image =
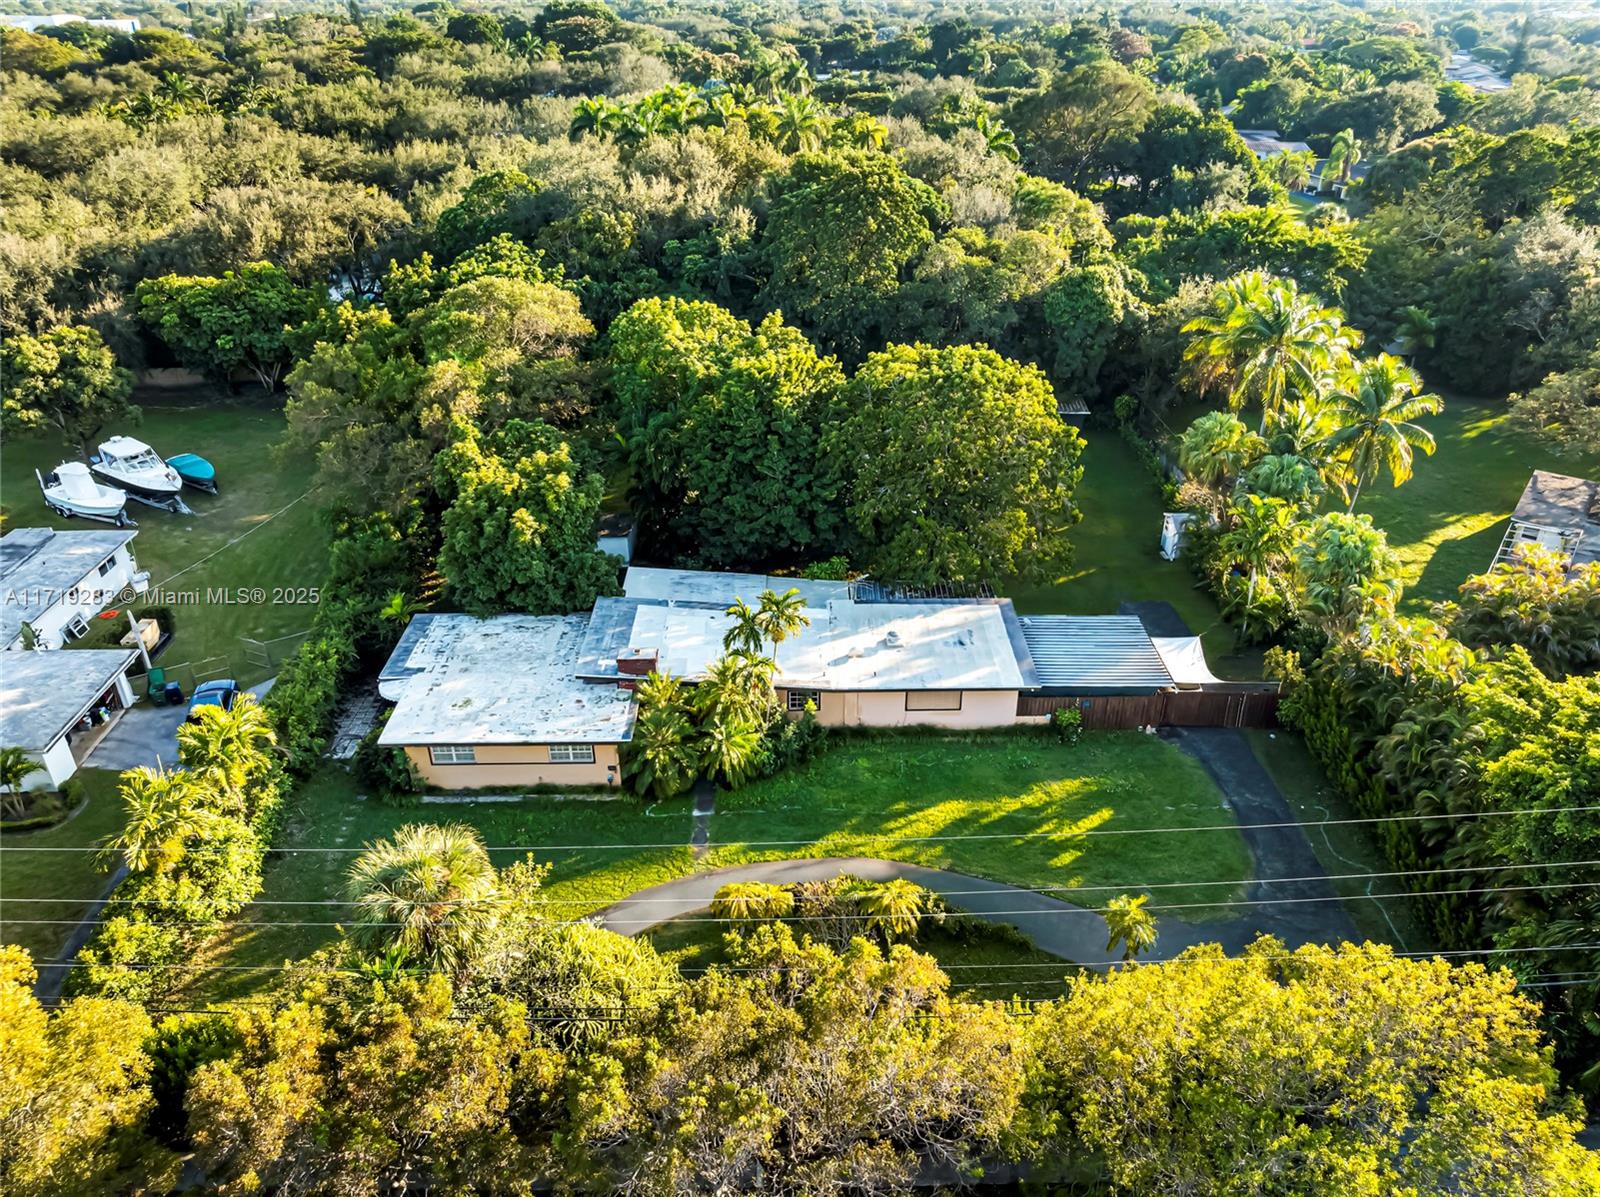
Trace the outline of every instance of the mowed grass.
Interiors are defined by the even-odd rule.
[[[1175,885],[1162,892],[1162,903],[1194,903],[1238,897],[1251,873],[1250,856],[1218,789],[1198,763],[1171,745],[1138,732],[1087,733],[1075,748],[1061,745],[1040,731],[943,736],[917,733],[844,739],[809,764],[718,798],[708,863],[715,866],[770,859],[830,856],[868,856],[935,867],[1029,887],[1063,887],[1060,898],[1095,908],[1117,892],[1156,883]],[[1146,833],[1142,830],[1227,825],[1226,831]],[[1206,911],[1186,911],[1185,918],[1205,917]],[[1075,896],[1075,887],[1098,887]]]
[[[76,922],[105,889],[111,870],[100,867],[96,849],[105,838],[121,830],[124,812],[117,796],[118,773],[97,769],[80,769],[73,778],[82,785],[87,802],[72,818],[52,828],[22,832],[0,832],[0,941],[25,947],[38,962],[55,960]],[[66,851],[31,851],[37,848],[91,849]]]
[[[1382,527],[1405,565],[1405,608],[1411,613],[1425,613],[1432,602],[1456,597],[1459,586],[1468,576],[1488,571],[1508,527],[1510,515],[1535,468],[1592,478],[1600,476],[1600,457],[1558,457],[1538,439],[1512,427],[1504,401],[1446,397],[1444,412],[1420,421],[1434,435],[1438,448],[1432,457],[1417,457],[1413,479],[1396,489],[1385,480],[1368,486],[1359,497],[1355,511],[1369,515]]]
[[[952,992],[963,993],[980,1000],[1043,999],[1061,996],[1067,988],[1067,978],[1080,970],[1070,963],[1038,950],[1018,936],[972,922],[965,931],[927,921],[914,939],[902,941],[917,951],[933,956],[950,979]],[[689,915],[671,920],[645,933],[657,951],[672,960],[686,977],[695,976],[714,966],[728,964],[727,924],[706,922],[703,917]]]
[[[186,489],[182,497],[195,514],[185,517],[130,502],[128,512],[140,525],[132,547],[141,567],[151,573],[152,592],[140,602],[173,607],[177,632],[159,663],[170,669],[191,663],[205,676],[233,675],[246,685],[261,681],[273,671],[245,661],[242,638],[270,640],[307,630],[315,611],[312,605],[275,592],[322,585],[329,549],[311,489],[313,468],[304,455],[281,461],[272,453],[286,429],[280,399],[257,394],[230,397],[217,390],[201,390],[143,398],[140,424],[106,429],[101,439],[122,431],[146,441],[165,457],[191,451],[209,459],[218,471],[220,495],[214,496]],[[6,510],[6,527],[45,526],[67,529],[103,528],[107,525],[57,517],[44,506],[33,471],[46,472],[74,456],[52,435],[32,439],[8,438],[0,455],[0,502]],[[246,592],[243,601],[217,602],[207,591]],[[194,679],[178,671],[186,689]],[[261,591],[261,602],[248,592]]]
[[[334,940],[350,909],[342,903],[346,872],[360,850],[408,823],[463,823],[479,831],[499,868],[532,854],[537,862],[552,866],[543,891],[552,918],[576,918],[599,909],[635,891],[690,872],[694,861],[689,848],[691,805],[688,799],[649,805],[626,796],[615,799],[534,798],[523,801],[393,806],[363,799],[351,776],[331,765],[302,785],[265,870],[260,901],[211,944],[198,961],[192,995],[210,1001],[238,998],[270,985],[283,961],[299,959]]]
[[[1094,428],[1085,432],[1084,474],[1075,496],[1084,518],[1068,535],[1075,547],[1075,559],[1070,571],[1035,585],[1012,584],[1004,590],[1022,614],[1115,614],[1125,601],[1163,601],[1172,604],[1194,634],[1203,636],[1210,666],[1220,677],[1260,677],[1259,652],[1235,650],[1233,630],[1223,622],[1219,609],[1184,562],[1165,562],[1159,554],[1163,509],[1159,485],[1114,431]]]

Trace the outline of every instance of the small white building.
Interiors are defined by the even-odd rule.
[[[87,18],[79,14],[57,13],[42,15],[25,15],[11,14],[0,16],[0,25],[32,32],[45,28],[58,27],[76,23],[81,23],[112,30],[119,33],[130,35],[140,30],[140,21],[136,18]]]
[[[127,674],[138,653],[125,649],[14,653],[0,663],[0,747],[19,747],[45,768],[29,777],[24,786],[30,790],[57,789],[71,776],[106,731],[135,700]]]
[[[137,532],[132,529],[63,531],[46,528],[18,528],[0,538],[0,650],[29,648],[23,625],[31,629],[34,649],[57,649],[88,632],[91,620],[121,595],[143,594],[149,588],[149,574],[139,570],[130,545]]]

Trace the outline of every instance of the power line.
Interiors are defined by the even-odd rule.
[[[711,846],[756,848],[808,846],[835,839],[869,842],[921,843],[1045,839],[1072,839],[1101,836],[1153,835],[1248,831],[1325,826],[1365,825],[1410,822],[1444,822],[1456,820],[1598,812],[1600,804],[1573,807],[1545,807],[1504,810],[1278,822],[1247,824],[1234,823],[1183,827],[1139,828],[1092,828],[1060,831],[907,836],[879,833],[832,832],[827,835],[795,840],[727,840]],[[544,844],[487,846],[488,852],[628,851],[690,848],[684,841],[648,843]],[[268,847],[268,854],[358,854],[368,850],[367,846]],[[105,846],[0,845],[0,852],[103,852]],[[717,812],[719,820],[738,815],[760,815],[760,811]]]
[[[1600,866],[1600,859],[1518,863],[1426,869],[1308,875],[1294,877],[1233,879],[1029,887],[1002,882],[995,883],[1008,891],[1046,895],[1057,893],[1118,892],[1210,886],[1273,885],[1418,876],[1433,876],[1508,871],[1523,869]],[[121,898],[113,897],[76,899],[45,897],[6,898],[0,901],[0,907],[10,902],[85,904],[102,901],[108,904],[193,905],[194,899]],[[532,897],[516,899],[445,899],[429,904],[433,906],[464,905],[484,905],[490,902],[514,902],[531,905],[592,905],[590,898],[542,898]],[[255,899],[227,903],[231,909],[246,906],[283,906],[352,907],[358,904],[350,899]],[[644,898],[628,896],[612,904],[681,904],[690,898]],[[935,890],[941,898],[995,894],[994,887],[966,890]],[[1350,900],[1363,900],[1369,895],[1353,895]],[[690,873],[683,880],[706,875]],[[1227,904],[1225,899],[1203,905]]]

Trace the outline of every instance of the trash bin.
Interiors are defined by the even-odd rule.
[[[166,705],[166,682],[164,668],[152,667],[147,673],[148,687],[147,693],[155,706]]]
[[[185,699],[179,683],[174,681],[165,683],[165,702],[170,705],[181,704]]]

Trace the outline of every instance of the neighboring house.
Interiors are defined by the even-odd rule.
[[[140,571],[131,549],[136,530],[59,531],[47,528],[18,528],[0,537],[0,649],[26,648],[23,623],[32,628],[36,649],[55,649],[88,632],[89,622],[123,592],[144,593],[149,587],[149,573]]]
[[[135,699],[127,675],[138,654],[128,649],[89,650],[11,654],[0,665],[0,747],[19,747],[44,766],[44,772],[31,775],[24,787],[30,789],[55,789],[70,778],[107,729]]]
[[[739,598],[755,606],[764,590],[799,589],[811,624],[777,646],[774,683],[783,707],[796,716],[810,707],[825,726],[987,728],[1039,722],[1042,716],[1020,714],[1022,695],[1147,694],[1176,684],[1135,617],[1018,617],[1007,598],[882,600],[879,589],[840,582],[634,567],[627,572],[624,596],[600,599],[590,613],[566,616],[419,615],[412,621],[379,677],[379,693],[395,705],[378,743],[403,749],[427,782],[436,787],[619,785],[622,747],[632,738],[635,713],[631,690],[652,671],[697,681],[722,653],[730,606]]]
[[[1509,90],[1511,81],[1487,64],[1477,62],[1469,53],[1458,51],[1453,53],[1444,73],[1447,81],[1460,83],[1475,91],[1482,93],[1491,93]]]
[[[135,18],[87,18],[77,14],[58,13],[45,15],[0,15],[0,25],[32,32],[44,28],[57,27],[79,22],[130,35],[140,30],[140,21]]]
[[[1574,566],[1600,562],[1600,482],[1546,471],[1534,471],[1512,514],[1507,532],[1494,559],[1493,565],[1509,559],[1517,548],[1525,544],[1538,544],[1564,554]]]
[[[1330,170],[1330,159],[1322,158],[1315,162],[1308,176],[1306,191],[1313,194],[1327,192],[1342,200],[1351,188],[1365,179],[1370,169],[1370,164],[1366,162],[1358,163],[1351,168],[1347,180],[1340,182],[1340,168],[1336,162]]]
[[[1260,160],[1265,160],[1286,152],[1309,152],[1311,148],[1308,143],[1301,141],[1284,141],[1276,130],[1237,129],[1237,133],[1256,157]]]

